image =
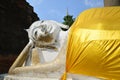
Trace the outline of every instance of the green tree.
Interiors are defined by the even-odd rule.
[[[63,17],[64,21],[63,24],[68,25],[70,27],[73,23],[75,19],[75,17],[74,19],[72,15],[66,15],[65,17],[64,15],[64,19]]]
[[[68,11],[68,7],[67,9],[66,16],[64,16],[63,20],[64,20],[63,24],[68,25],[70,27],[73,23],[75,21],[75,17],[74,19],[72,15],[69,15]],[[65,31],[68,29],[61,29]]]

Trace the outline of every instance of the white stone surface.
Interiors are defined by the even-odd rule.
[[[45,78],[33,77],[25,77],[13,76],[9,75],[5,77],[4,80],[61,80],[58,78]],[[73,80],[70,78],[66,79],[69,80]]]
[[[61,80],[58,78],[47,78],[33,77],[25,77],[21,76],[23,77],[17,76],[8,75],[6,76],[5,76],[4,80]],[[67,78],[67,80],[102,80],[94,77],[86,76],[81,75],[77,76],[74,75],[74,78]]]

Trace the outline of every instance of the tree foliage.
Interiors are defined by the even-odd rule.
[[[63,20],[64,20],[63,24],[68,25],[70,27],[73,23],[75,21],[75,17],[74,19],[72,15],[67,15],[65,16],[64,16]]]

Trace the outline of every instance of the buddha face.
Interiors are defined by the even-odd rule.
[[[41,25],[35,28],[34,29],[32,33],[32,35],[35,41],[46,42],[46,43],[50,43],[53,39],[52,33],[50,33],[52,29],[52,27],[50,26],[45,25]]]
[[[54,44],[58,39],[60,30],[62,29],[60,28],[62,24],[59,23],[54,21],[49,20],[47,21],[37,21],[32,24],[29,29],[28,34],[29,38],[33,41],[34,41],[36,46],[49,45]],[[64,26],[65,28],[65,25]]]

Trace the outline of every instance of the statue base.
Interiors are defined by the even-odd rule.
[[[33,77],[25,77],[21,76],[23,77],[19,76],[8,75],[4,77],[4,80],[61,80],[58,78],[45,78]],[[72,78],[68,78],[67,80],[72,80]]]
[[[45,78],[35,77],[28,77],[20,76],[10,75],[6,75],[8,76],[4,76],[4,79],[5,80],[60,80],[60,78],[49,78],[47,77],[48,78],[43,77]],[[101,80],[101,79],[88,76],[79,75],[79,79],[78,77],[77,79],[78,75],[77,77],[76,75],[76,79],[74,75],[74,78],[70,78],[70,77],[66,79],[69,80]],[[1,79],[0,80],[3,80],[3,79]]]

